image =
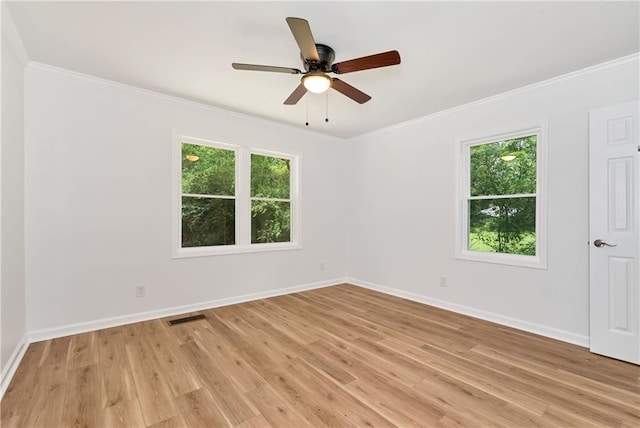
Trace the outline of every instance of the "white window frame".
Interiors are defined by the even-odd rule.
[[[459,179],[457,205],[456,250],[456,258],[466,260],[509,265],[541,269],[547,269],[547,146],[546,124],[541,124],[535,127],[531,127],[514,132],[497,134],[481,138],[461,140],[458,146],[458,175]],[[468,202],[471,198],[470,191],[470,153],[472,147],[522,137],[536,135],[536,193],[530,194],[508,195],[518,197],[536,197],[536,256],[473,251],[468,249],[469,227],[469,221]],[[504,195],[483,195],[484,199],[505,197]]]
[[[275,152],[241,145],[218,142],[218,141],[188,136],[187,134],[174,132],[174,137],[172,141],[173,188],[172,203],[172,258],[184,258],[247,253],[269,251],[293,250],[302,248],[301,241],[301,224],[299,210],[300,191],[299,176],[300,155],[296,154]],[[200,247],[182,247],[182,142],[213,147],[235,151],[235,209],[236,213],[235,232],[235,244]],[[251,205],[250,190],[251,154],[276,157],[290,160],[290,185],[291,233],[289,242],[251,244]]]
[[[298,180],[293,178],[298,177],[298,156],[276,152],[258,149],[250,149],[248,154],[249,160],[249,184],[248,189],[249,213],[251,210],[251,202],[255,200],[274,201],[289,202],[290,206],[291,223],[290,234],[291,242],[298,242],[299,229],[294,226],[294,219],[297,219],[296,224],[299,220],[297,204],[293,202],[298,200]],[[265,198],[251,197],[250,178],[251,156],[253,154],[272,157],[289,160],[290,170],[290,194],[289,199],[271,198]],[[250,244],[253,246],[269,246],[274,247],[290,245],[287,241],[282,243],[260,243]],[[249,228],[249,236],[251,233],[250,226]],[[249,226],[251,219],[249,217]],[[250,242],[251,236],[248,237]]]

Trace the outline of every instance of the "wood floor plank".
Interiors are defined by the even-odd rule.
[[[254,417],[259,413],[244,395],[212,357],[199,343],[196,342],[180,345],[185,355],[205,386],[208,392],[217,406],[231,425],[236,425]]]
[[[28,411],[23,415],[22,422],[24,426],[33,427],[47,427],[62,423],[62,413],[65,397],[65,387],[68,373],[65,366],[55,365],[46,365],[38,369],[37,376],[41,381],[35,391],[30,402]]]
[[[0,420],[19,419],[29,410],[35,390],[39,387],[39,379],[37,375],[37,369],[47,343],[43,341],[30,344],[16,372],[5,393],[0,406]]]
[[[268,422],[262,414],[255,417],[236,426],[236,428],[276,428]]]
[[[90,332],[72,336],[70,341],[67,361],[68,369],[70,370],[96,364],[98,355],[96,348],[96,332]]]
[[[390,375],[401,373],[406,373],[412,377],[409,380],[414,384],[419,382],[426,377],[430,375],[431,371],[428,367],[415,360],[379,343],[375,343],[362,338],[353,342],[357,349],[363,351],[361,354],[363,359],[371,364],[373,364],[379,369],[383,367],[389,370]]]
[[[143,427],[163,428],[224,427],[244,428],[301,427],[607,427],[640,428],[640,367],[589,353],[588,349],[347,284],[189,313],[206,315],[206,319],[170,326],[167,321],[179,315],[30,344],[0,404],[0,423],[4,427],[94,427],[98,428]]]
[[[355,380],[357,378],[348,370],[345,359],[341,360],[339,356],[335,356],[328,353],[321,352],[317,352],[318,348],[323,346],[323,342],[318,341],[310,345],[306,348],[298,351],[298,356],[308,362],[308,364],[316,370],[333,379],[337,382],[343,384],[347,384]]]
[[[280,368],[280,360],[275,357],[263,348],[255,346],[248,346],[239,350],[238,352],[241,358],[248,364],[264,379],[271,378],[278,375],[277,374]]]
[[[96,341],[98,368],[98,374],[100,385],[100,408],[104,408],[115,405],[123,401],[129,401],[137,398],[137,392],[135,387],[130,364],[127,355],[123,333],[118,330],[110,329],[110,331],[103,330],[96,333]]]
[[[509,427],[513,425],[509,420],[505,420],[498,414],[506,407],[506,403],[481,391],[450,378],[441,379],[439,373],[435,373],[429,379],[415,385],[414,389],[444,415],[438,422],[444,425],[461,426],[488,426]],[[474,401],[483,402],[483,406],[479,407],[468,405]]]
[[[141,427],[145,426],[144,419],[138,399],[126,401],[120,401],[116,404],[103,409],[100,413],[100,426],[107,427],[132,428]]]
[[[209,317],[205,320],[211,327],[212,333],[217,336],[218,340],[225,341],[236,349],[249,346],[250,342],[240,333],[231,328],[216,315],[216,310],[211,310],[203,312]]]
[[[264,379],[242,356],[238,351],[227,344],[216,341],[211,335],[204,332],[194,332],[194,342],[200,343],[207,351],[211,358],[223,367],[230,379],[238,388],[241,392],[246,393],[260,387],[266,383]]]
[[[635,419],[640,418],[640,397],[623,390],[600,383],[592,380],[579,377],[571,373],[560,370],[543,370],[533,362],[525,362],[517,358],[511,358],[506,355],[482,346],[474,347],[474,351],[490,355],[503,363],[505,368],[511,366],[510,374],[541,388],[547,388],[555,398],[554,403],[558,400],[564,400],[573,395],[581,395],[585,392],[589,393],[581,400],[583,405],[595,411],[605,413],[620,414],[623,420],[628,418]]]
[[[565,410],[552,404],[545,412],[542,418],[553,426],[564,427],[601,427],[606,426],[591,420],[586,416]]]
[[[294,405],[290,404],[289,401],[276,393],[270,385],[266,384],[256,388],[246,394],[249,399],[268,423],[273,426],[294,426],[303,420],[303,415],[297,412]]]
[[[21,423],[21,419],[20,415],[14,415],[14,416],[6,418],[7,419],[0,419],[0,427],[7,428],[18,428],[22,427]]]
[[[519,426],[544,426],[543,418],[535,413],[522,408],[513,406],[507,401],[490,393],[441,372],[435,372],[416,386],[416,390],[422,395],[429,398],[435,406],[446,405],[441,411],[453,419],[465,421],[464,425],[471,426],[477,424],[484,426],[502,426],[506,427]]]
[[[431,366],[445,369],[472,385],[513,405],[542,416],[549,404],[547,395],[537,395],[530,391],[531,385],[521,380],[511,377],[506,373],[500,373],[478,364],[469,359],[463,359],[441,349],[428,345],[424,345],[413,355],[420,355],[428,361]]]
[[[309,346],[309,352],[315,358],[304,357],[304,360],[319,371],[327,373],[329,376],[341,380],[333,375],[331,371],[326,370],[325,366],[332,367],[333,371],[337,370],[346,371],[352,379],[357,379],[360,373],[364,371],[369,370],[373,367],[387,376],[407,386],[411,386],[420,381],[424,374],[424,370],[417,372],[410,371],[403,368],[395,366],[387,361],[370,354],[353,344],[348,342],[340,341],[330,344],[324,341],[320,341]],[[322,365],[316,364],[321,357],[324,364]],[[338,346],[334,346],[337,342]]]
[[[640,393],[640,387],[636,380],[640,370],[637,365],[623,362],[589,353],[586,348],[576,347],[569,344],[524,332],[509,330],[502,327],[488,329],[482,337],[486,338],[485,343],[499,343],[501,349],[517,356],[529,358],[534,354],[536,362],[552,367],[563,368],[567,371],[573,372],[584,377],[596,380],[628,390],[634,393]],[[478,326],[472,325],[463,329],[475,335],[481,332]]]
[[[282,331],[283,333],[292,338],[297,342],[305,345],[316,341],[318,338],[309,333],[302,328],[294,321],[290,321],[286,314],[278,310],[279,308],[275,305],[269,305],[267,300],[260,300],[258,305],[253,306],[247,309],[266,321],[271,320],[276,320],[274,327]]]
[[[525,364],[500,356],[490,363],[483,358],[478,360],[473,351],[459,358],[469,362],[478,363],[500,375],[504,373],[513,379],[512,383],[522,383],[526,385],[526,389],[522,389],[523,392],[537,396],[547,396],[548,403],[555,403],[564,402],[567,407],[574,407],[574,411],[583,414],[594,413],[594,419],[600,418],[602,414],[625,420],[629,418],[634,419],[640,416],[640,407],[631,403],[635,400],[621,403],[600,393],[600,388],[590,390],[590,394],[582,395],[586,391],[582,385],[563,381],[557,370],[540,371],[536,369],[532,370],[530,365]],[[582,397],[579,401],[576,397]],[[497,356],[494,352],[493,357]]]
[[[175,398],[176,397],[202,388],[202,384],[199,379],[199,376],[191,366],[188,360],[182,353],[178,344],[171,337],[172,332],[165,330],[160,330],[147,335],[147,339],[154,351],[161,368],[166,377],[167,382]]]
[[[436,424],[438,420],[442,418],[443,414],[439,413],[435,407],[424,406],[424,402],[410,398],[407,393],[400,388],[373,374],[371,374],[348,384],[345,388],[360,401],[377,412],[392,423],[400,427],[419,426],[432,426]]]
[[[184,428],[188,426],[181,414],[172,417],[161,421],[156,423],[152,425],[148,425],[147,428]],[[104,427],[107,428],[109,427]]]
[[[290,361],[283,366],[286,370],[308,385],[315,385],[310,389],[310,393],[320,402],[326,403],[332,410],[343,417],[357,427],[391,427],[395,425],[370,408],[353,396],[347,393],[342,385],[325,376],[320,372],[312,370],[313,367],[304,360],[298,359]]]
[[[313,395],[312,391],[315,387],[315,385],[304,382],[304,377],[297,376],[292,373],[289,367],[284,366],[274,370],[274,376],[268,379],[271,387],[281,396],[290,403],[303,418],[303,424],[313,426],[346,427],[353,427],[354,425],[349,421],[343,418],[336,412],[325,402],[320,401]]]
[[[176,415],[177,413],[174,399],[164,373],[162,373],[160,365],[151,346],[144,340],[140,339],[126,345],[125,346],[144,419],[146,425],[151,425]]]
[[[71,336],[61,338],[47,341],[46,342],[39,365],[41,367],[45,365],[64,365],[67,363],[70,344],[71,342]]]
[[[179,345],[190,342],[194,342],[194,334],[201,330],[209,330],[211,326],[207,322],[207,321],[203,319],[182,324],[178,324],[171,326],[169,330],[171,333],[172,339]],[[176,317],[172,317],[168,319],[173,319]],[[194,312],[193,315],[197,315]]]
[[[185,394],[177,398],[177,401],[180,412],[185,421],[186,425],[192,428],[200,427],[204,428],[211,427],[230,427],[234,425],[225,416],[220,410],[210,394],[205,389],[199,389]]]
[[[64,403],[62,410],[61,425],[66,427],[81,428],[98,426],[100,405],[99,401],[98,384],[99,384],[96,364],[79,368],[68,371]],[[55,422],[48,426],[55,426]]]

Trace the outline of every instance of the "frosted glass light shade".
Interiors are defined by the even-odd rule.
[[[322,93],[326,91],[331,85],[331,78],[323,74],[309,74],[302,77],[302,82],[305,88],[309,91],[313,93]]]

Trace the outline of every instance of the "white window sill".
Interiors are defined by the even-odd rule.
[[[302,249],[301,245],[297,243],[267,243],[265,244],[255,244],[243,247],[235,245],[206,247],[181,248],[174,252],[172,256],[173,259],[227,255],[276,251],[284,251]]]
[[[507,254],[501,253],[479,252],[465,250],[455,255],[457,259],[482,262],[487,263],[499,264],[546,270],[547,266],[546,261],[537,256],[530,256]]]

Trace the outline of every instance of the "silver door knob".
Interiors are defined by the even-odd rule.
[[[614,244],[610,244],[600,239],[596,239],[594,242],[594,246],[600,248],[604,246],[614,247],[618,246]]]

